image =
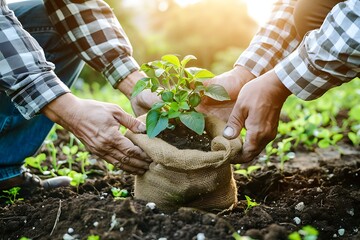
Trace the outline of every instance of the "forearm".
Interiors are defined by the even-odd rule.
[[[319,97],[331,88],[342,84],[351,80],[359,75],[360,53],[359,47],[360,31],[359,25],[360,13],[360,2],[355,0],[338,3],[327,16],[324,21],[320,29],[311,31],[305,38],[300,47],[275,67],[276,74],[286,87],[290,90],[297,96],[305,100],[311,100]]]
[[[128,99],[130,99],[133,89],[137,81],[147,76],[142,72],[137,70],[128,75],[128,76],[117,85],[117,89],[121,91]]]
[[[139,66],[132,56],[133,49],[127,36],[108,4],[101,0],[74,1],[68,0],[45,0],[45,6],[48,12],[50,19],[58,32],[62,34],[63,38],[78,54],[84,61],[98,71],[103,73],[110,83],[114,88],[130,74],[139,69]]]
[[[6,92],[20,112],[27,120],[39,112],[43,107],[56,98],[70,91],[57,77],[53,71],[55,66],[51,63],[46,61],[43,51],[37,42],[29,33],[24,30],[19,22],[12,12],[5,6],[1,6],[0,19],[1,23],[2,37],[0,45],[0,62],[0,89]]]
[[[240,56],[234,65],[239,65],[244,67],[257,77],[274,68],[275,65],[294,50],[299,43],[299,41],[294,23],[293,13],[296,1],[292,0],[281,0],[276,2],[268,22],[262,27],[260,29],[251,42],[249,46]]]
[[[48,117],[49,119],[58,124],[71,131],[72,129],[68,125],[69,120],[72,119],[71,120],[75,118],[76,109],[78,109],[80,103],[78,98],[71,93],[67,93],[57,98],[45,106],[41,109],[41,113]]]

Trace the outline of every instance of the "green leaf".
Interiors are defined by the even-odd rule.
[[[323,139],[318,142],[318,146],[321,148],[328,148],[330,145],[329,141],[327,140],[329,139]]]
[[[185,67],[187,63],[191,60],[195,60],[198,59],[194,56],[192,55],[189,55],[185,56],[181,62],[181,64],[184,68]]]
[[[179,109],[179,104],[176,102],[171,102],[170,105],[170,109],[174,111],[178,111]]]
[[[199,105],[201,101],[201,97],[200,96],[198,93],[193,93],[189,98],[189,100],[190,106],[194,108]]]
[[[302,240],[302,239],[299,233],[298,232],[295,232],[291,233],[288,237],[289,240]]]
[[[230,100],[230,98],[227,92],[223,86],[216,84],[212,84],[207,87],[204,93],[207,96],[218,101],[223,101]]]
[[[199,79],[204,79],[213,78],[215,75],[211,72],[208,70],[200,68],[194,67],[189,67],[191,68],[186,68],[186,71],[196,78]]]
[[[155,75],[156,77],[160,77],[165,71],[164,69],[156,69],[155,71]]]
[[[180,62],[178,57],[174,55],[166,55],[162,57],[162,60],[167,62],[171,64],[177,66],[175,67],[180,67]]]
[[[168,124],[168,118],[164,116],[160,115],[162,114],[156,110],[153,110],[149,111],[146,118],[147,134],[150,137],[148,138],[153,138],[157,136],[160,132],[167,128]]]
[[[178,118],[180,115],[182,113],[176,110],[170,109],[168,113],[168,117],[169,119]]]
[[[64,146],[62,149],[62,151],[65,155],[69,155],[70,153],[70,148],[68,146]]]
[[[332,143],[335,144],[336,143],[343,138],[343,134],[337,133],[338,134],[334,134],[332,137]]]
[[[183,110],[189,110],[190,108],[190,107],[187,102],[180,102],[179,104],[179,108]]]
[[[152,110],[156,110],[161,108],[166,104],[163,102],[158,102],[154,104],[153,105],[151,109]]]
[[[174,99],[179,103],[181,102],[185,102],[186,101],[188,96],[188,92],[184,90],[180,90],[182,91],[177,92],[175,95]]]
[[[136,82],[136,83],[133,89],[132,93],[131,98],[134,98],[135,97],[147,87],[147,81],[151,80],[149,79],[151,78],[143,78]]]
[[[163,92],[161,96],[162,100],[165,102],[171,102],[173,100],[174,94],[174,93],[170,91],[165,91],[167,92]]]
[[[203,114],[201,113],[196,112],[192,111],[193,112],[183,113],[179,116],[181,122],[190,129],[200,135],[204,132],[205,124],[205,119]]]

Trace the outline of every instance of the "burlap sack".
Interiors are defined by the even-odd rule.
[[[237,190],[236,183],[234,179],[230,160],[238,154],[241,149],[241,143],[240,139],[228,140],[221,136],[225,126],[225,122],[213,117],[207,117],[205,127],[212,139],[210,152],[186,149],[181,150],[167,143],[159,138],[149,139],[146,134],[135,134],[130,131],[126,132],[126,136],[145,151],[153,160],[148,171],[142,176],[136,176],[135,181],[135,198],[156,203],[157,207],[165,211],[172,211],[182,207],[192,207],[205,210],[223,210],[233,207],[237,202]],[[145,115],[139,118],[145,122]]]

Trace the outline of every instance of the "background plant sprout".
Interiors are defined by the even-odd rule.
[[[249,196],[245,195],[245,197],[247,202],[247,206],[245,210],[245,214],[246,213],[252,208],[256,206],[257,206],[261,205],[255,201],[252,200]]]
[[[205,122],[204,115],[194,109],[200,104],[201,99],[204,95],[216,100],[221,101],[230,100],[229,96],[226,91],[222,86],[214,84],[207,86],[203,85],[203,81],[214,77],[214,74],[205,69],[193,67],[186,68],[187,63],[191,60],[197,59],[191,55],[186,56],[180,61],[178,57],[174,55],[165,55],[160,60],[147,63],[141,66],[141,70],[145,72],[148,77],[141,79],[135,86],[132,95],[134,97],[144,90],[148,89],[160,96],[162,101],[154,104],[148,113],[146,119],[147,134],[151,139],[167,128],[173,128],[180,122],[193,131],[200,135],[204,132]]]
[[[13,204],[17,201],[25,200],[22,198],[18,198],[19,193],[21,189],[20,187],[14,187],[7,190],[3,190],[2,192],[6,195],[1,195],[0,198],[4,198],[8,200],[5,202],[8,204]]]

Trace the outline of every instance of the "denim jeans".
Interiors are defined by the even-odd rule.
[[[0,181],[16,176],[21,174],[24,158],[34,155],[41,146],[44,140],[53,126],[55,124],[45,116],[40,114],[29,120],[26,120],[15,107],[6,94],[0,91]],[[22,24],[24,29],[32,35],[42,47],[45,53],[47,60],[54,63],[56,67],[55,72],[60,79],[69,87],[73,84],[85,64],[61,38],[51,23],[47,14],[42,0],[23,0],[8,4],[9,8],[13,11]]]

